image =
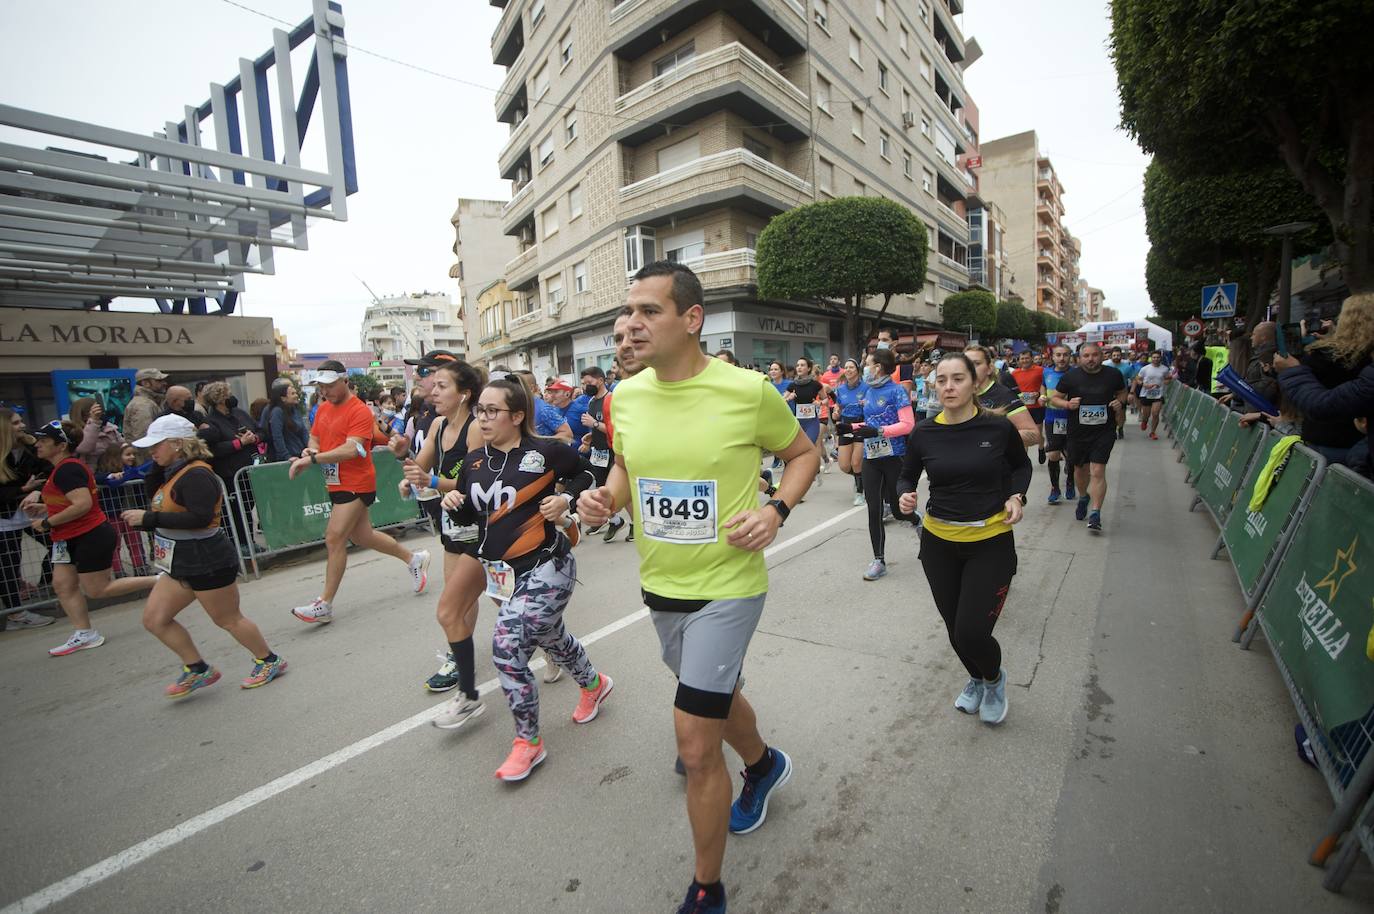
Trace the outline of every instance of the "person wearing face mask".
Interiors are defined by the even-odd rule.
[[[955,702],[956,709],[968,714],[978,713],[985,724],[998,725],[1007,717],[1006,672],[1001,666],[1001,648],[991,632],[1002,611],[1017,563],[1012,527],[1021,520],[1033,468],[1015,428],[1005,419],[981,409],[975,395],[977,369],[965,353],[950,353],[937,365],[935,382],[943,409],[937,417],[922,422],[919,433],[911,436],[898,483],[902,510],[916,512],[918,483],[923,472],[930,481],[919,556],[937,608],[946,625],[950,642],[970,677]]]
[[[883,505],[889,505],[893,514],[904,520],[915,522],[920,521],[898,507],[897,482],[907,445],[907,437],[914,428],[915,421],[909,395],[902,386],[891,380],[896,361],[890,349],[877,349],[868,356],[864,380],[867,388],[862,398],[863,417],[861,422],[842,422],[839,427],[841,434],[851,434],[863,441],[862,477],[868,510],[868,525],[874,557],[863,576],[865,581],[874,581],[886,575]]]
[[[886,328],[882,328],[877,331],[876,349],[891,350],[894,345],[894,337],[892,331]]]
[[[607,438],[604,412],[605,400],[608,393],[605,372],[597,366],[590,366],[582,372],[583,391],[588,400],[585,411],[581,416],[582,451],[587,455],[598,486],[604,485],[614,462],[614,454]],[[618,513],[609,519],[602,541],[610,543],[628,522]],[[601,524],[585,531],[590,535],[601,531]]]

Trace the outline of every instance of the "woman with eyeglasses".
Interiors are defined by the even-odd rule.
[[[533,410],[525,389],[516,379],[501,378],[485,386],[475,411],[484,444],[465,459],[455,488],[444,496],[443,507],[455,513],[455,524],[479,524],[478,557],[485,571],[486,591],[500,606],[493,636],[493,660],[515,722],[516,736],[510,755],[496,772],[496,778],[510,782],[523,780],[547,757],[539,726],[539,692],[528,662],[536,648],[541,648],[581,686],[581,697],[571,717],[578,725],[592,721],[615,685],[609,676],[596,672],[582,645],[564,626],[563,615],[573,592],[577,566],[570,549],[577,539],[577,522],[566,513],[579,494],[596,483],[590,464],[569,445],[534,435]]]
[[[149,575],[112,579],[113,552],[118,546],[117,535],[98,503],[96,482],[90,468],[74,455],[83,434],[75,425],[55,420],[33,432],[37,456],[54,468],[41,490],[28,494],[22,505],[27,514],[40,518],[33,523],[34,530],[52,536],[53,588],[75,631],[64,644],[49,650],[51,656],[63,656],[102,645],[106,639],[91,626],[87,598],[117,597],[150,589],[157,579]]]
[[[486,580],[477,556],[478,526],[456,524],[449,513],[440,511],[440,540],[444,550],[444,583],[435,612],[449,647],[440,669],[425,682],[424,689],[438,694],[458,688],[460,692],[433,722],[440,728],[455,729],[484,712],[476,690],[473,634],[479,613],[478,601]],[[403,460],[405,478],[400,486],[403,497],[426,487],[442,494],[455,490],[459,474],[469,454],[482,445],[482,437],[471,410],[484,385],[481,372],[464,361],[454,361],[441,364],[433,373],[430,398],[439,416],[434,432],[425,439],[416,458]]]

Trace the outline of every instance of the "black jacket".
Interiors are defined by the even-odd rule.
[[[12,482],[4,483],[0,482],[0,516],[10,517],[17,511],[21,502],[28,493],[24,492],[22,487],[32,477],[46,478],[52,471],[51,465],[40,459],[29,449],[21,446],[13,452],[4,456],[4,464],[14,472],[15,478]]]
[[[262,432],[248,414],[240,409],[234,409],[227,415],[213,409],[204,417],[205,425],[199,430],[199,436],[208,444],[212,454],[211,464],[216,474],[230,487],[235,473],[244,467],[252,464],[254,457],[258,454],[257,445],[242,445],[238,437],[240,429],[247,428],[262,438]]]

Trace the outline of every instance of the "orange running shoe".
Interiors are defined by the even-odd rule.
[[[598,688],[590,690],[586,689],[581,689],[579,702],[572,715],[574,723],[583,724],[588,723],[596,717],[599,712],[599,708],[613,690],[615,682],[607,675],[602,672],[599,676]]]
[[[534,768],[545,760],[546,753],[542,740],[536,745],[522,738],[516,738],[511,752],[505,761],[495,773],[497,778],[507,782],[516,782],[526,779]]]

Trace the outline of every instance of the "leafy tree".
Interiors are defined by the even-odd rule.
[[[1371,17],[1369,0],[1256,0],[1239,4],[1190,0],[1112,0],[1111,49],[1117,72],[1123,127],[1149,152],[1193,174],[1280,161],[1325,218],[1334,238],[1333,253],[1343,263],[1345,280],[1353,292],[1374,290],[1374,200],[1374,56],[1357,36],[1369,34]]]
[[[1147,255],[1145,276],[1147,291],[1156,313],[1162,317],[1181,321],[1200,314],[1200,293],[1202,286],[1214,283],[1220,278],[1236,278],[1239,284],[1238,296],[1243,302],[1251,293],[1251,280],[1243,276],[1244,267],[1234,261],[1223,261],[1220,265],[1182,266],[1171,260],[1157,247],[1152,247]]]
[[[947,297],[942,306],[943,325],[947,330],[968,331],[971,327],[975,335],[992,335],[997,328],[998,305],[995,296],[989,291],[975,289],[953,294]]]
[[[379,396],[383,389],[383,385],[379,378],[367,373],[350,376],[358,396],[365,401],[369,401],[375,396]]]
[[[874,326],[880,325],[894,295],[916,293],[924,288],[929,244],[926,227],[910,210],[896,202],[882,198],[846,197],[804,205],[775,216],[759,235],[756,252],[759,292],[764,298],[821,301],[832,307],[842,307],[851,340],[859,347],[867,337],[860,328],[860,311],[866,298],[882,294],[884,303]]]
[[[1031,316],[1027,309],[1019,303],[1014,301],[1002,301],[997,304],[997,315],[994,332],[997,337],[1008,339],[1025,339],[1033,334],[1034,326]]]

